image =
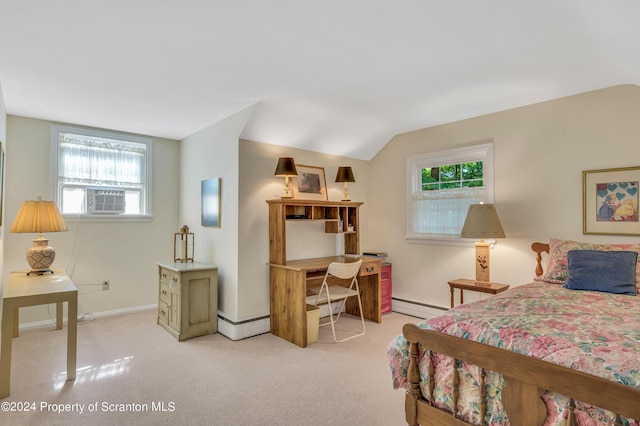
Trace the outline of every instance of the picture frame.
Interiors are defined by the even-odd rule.
[[[221,182],[221,178],[212,178],[201,181],[201,225],[205,227],[220,227]]]
[[[321,200],[328,200],[328,196],[327,192],[326,183],[325,171],[323,167],[297,164],[296,167],[298,175],[292,178],[292,191],[293,197],[298,199]]]
[[[617,168],[583,171],[583,234],[631,235],[635,236],[640,235],[640,222],[638,212],[638,202],[640,198],[640,166],[634,167]]]

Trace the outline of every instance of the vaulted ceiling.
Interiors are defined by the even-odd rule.
[[[82,0],[33,1],[0,0],[0,81],[8,114],[79,124],[179,140],[234,113],[256,104],[255,111],[241,136],[253,140],[370,160],[395,134],[614,85],[640,82],[640,1],[552,0],[535,1],[483,0],[326,0],[322,1],[292,0],[116,0],[99,2]]]

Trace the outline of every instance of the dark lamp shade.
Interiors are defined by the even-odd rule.
[[[335,180],[335,182],[355,182],[355,178],[351,167],[346,166],[348,167],[339,167],[337,173]]]
[[[23,202],[23,203],[10,229],[10,233],[34,233],[63,232],[68,230],[64,220],[57,206],[54,201],[33,200]]]
[[[506,236],[504,232],[495,208],[493,204],[472,204],[469,208],[464,225],[462,229],[461,236],[465,238],[476,238],[480,239],[489,238],[505,238]]]
[[[274,175],[280,177],[286,177],[297,176],[297,171],[294,159],[290,157],[282,157],[278,159],[277,166]]]

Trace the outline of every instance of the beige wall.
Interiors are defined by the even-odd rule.
[[[343,184],[334,182],[338,166],[352,166],[356,182],[349,184],[349,195],[353,201],[366,201],[370,177],[369,162],[359,160],[245,140],[240,140],[240,192],[238,209],[239,223],[238,237],[240,270],[239,279],[239,310],[241,319],[247,319],[269,314],[269,271],[267,265],[269,258],[268,208],[266,200],[276,198],[283,194],[284,179],[273,177],[278,157],[292,156],[298,164],[324,167],[329,200],[341,200],[343,195]],[[287,259],[293,259],[336,255],[336,235],[324,234],[324,225],[320,222],[287,222]],[[370,212],[369,204],[365,202],[360,211],[362,235],[361,240],[361,249],[372,249],[369,245],[369,237],[368,219]]]
[[[153,220],[141,223],[87,222],[72,218],[65,218],[70,231],[48,235],[51,244],[56,250],[55,267],[65,269],[79,288],[79,313],[96,313],[157,304],[157,272],[156,261],[170,259],[172,255],[173,237],[178,221],[178,170],[179,146],[177,141],[153,138],[153,189],[152,198]],[[27,234],[11,234],[7,232],[22,202],[40,196],[51,200],[50,152],[51,122],[9,115],[7,123],[7,138],[8,144],[5,173],[5,221],[3,228],[5,246],[3,280],[7,279],[8,271],[29,269],[24,254],[35,235]],[[48,320],[50,315],[45,305],[21,310],[21,323]],[[110,291],[101,291],[99,286],[86,286],[103,280],[110,280]]]
[[[638,138],[640,134],[640,86],[626,85],[596,91],[398,135],[391,140],[371,162],[372,189],[367,198],[372,213],[370,225],[373,230],[368,236],[379,249],[389,251],[393,265],[393,297],[439,306],[449,307],[448,279],[474,276],[473,248],[408,244],[404,237],[406,230],[406,158],[411,155],[467,145],[479,140],[494,139],[495,201],[507,238],[499,241],[491,255],[493,281],[517,285],[529,282],[533,276],[534,258],[529,248],[532,241],[547,241],[551,237],[590,241],[639,241],[637,237],[582,235],[582,171],[640,165]],[[473,294],[469,294],[469,301],[478,297]]]

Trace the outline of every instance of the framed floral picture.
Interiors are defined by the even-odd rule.
[[[323,167],[319,167],[306,165],[301,165],[296,165],[297,172],[297,176],[292,179],[293,185],[293,191],[292,191],[294,198],[316,200],[328,200],[325,172]]]
[[[638,213],[640,177],[640,167],[631,167],[583,171],[583,234],[640,235],[640,222]]]

